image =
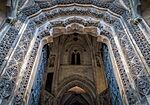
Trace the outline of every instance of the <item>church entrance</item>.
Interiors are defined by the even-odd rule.
[[[117,82],[116,81],[113,71],[112,63],[110,57],[107,45],[104,44],[96,41],[96,38],[90,35],[79,34],[77,33],[72,33],[74,34],[60,36],[53,39],[53,43],[50,43],[44,46],[42,51],[41,62],[40,67],[43,67],[39,70],[43,69],[43,75],[41,79],[42,83],[38,91],[34,88],[30,98],[31,100],[31,105],[34,104],[34,100],[38,101],[39,104],[44,105],[100,105],[122,105],[122,101],[120,95]],[[35,94],[35,92],[40,95]],[[40,97],[40,99],[37,98]]]
[[[70,104],[101,105],[136,105],[149,104],[150,89],[149,88],[150,84],[149,79],[149,64],[150,66],[149,52],[150,46],[147,44],[149,43],[148,28],[144,20],[139,16],[137,16],[136,10],[139,3],[133,2],[129,2],[125,0],[49,0],[13,0],[17,2],[11,2],[11,3],[16,15],[15,17],[8,17],[4,23],[4,27],[2,30],[0,41],[0,94],[0,104],[5,105],[52,105]]]

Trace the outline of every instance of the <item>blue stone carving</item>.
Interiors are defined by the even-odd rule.
[[[46,68],[47,60],[48,56],[47,58],[47,45],[45,45],[42,50],[42,54],[41,54],[39,63],[36,75],[33,86],[32,87],[30,96],[29,103],[28,105],[38,105],[39,104],[40,94],[41,89],[42,85],[42,81],[44,72]]]
[[[104,65],[105,72],[108,84],[108,86],[111,96],[112,105],[123,105],[122,102],[121,96],[119,90],[119,88],[117,82],[115,78],[114,72],[112,71],[114,71],[112,65],[111,59],[109,54],[108,47],[107,46],[103,44],[103,49],[102,47],[103,51],[102,54]]]

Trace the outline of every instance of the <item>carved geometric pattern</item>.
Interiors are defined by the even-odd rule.
[[[103,56],[104,66],[107,80],[109,85],[108,86],[108,87],[110,90],[111,95],[112,99],[111,97],[112,105],[117,105],[115,104],[120,105],[122,105],[122,100],[120,95],[119,88],[114,75],[111,61],[108,49],[109,48],[105,45],[103,45],[103,54],[102,52]]]
[[[41,91],[42,81],[44,73],[46,69],[47,59],[48,61],[47,56],[47,46],[44,46],[42,50],[42,54],[41,54],[39,63],[36,75],[33,86],[32,87],[30,95],[29,104],[30,105],[38,105],[39,103],[38,104],[40,96],[40,92],[38,91]]]
[[[13,44],[15,40],[18,35],[18,30],[14,28],[16,27],[11,27],[4,36],[1,42],[0,43],[0,68],[1,68],[1,67],[4,61],[5,62],[6,62],[5,59],[10,50],[10,49]],[[2,69],[0,69],[0,72],[1,74],[2,70],[1,72]]]
[[[111,38],[110,42],[111,40],[111,43],[112,47],[113,45],[113,51],[115,52],[114,55],[116,59],[116,60],[119,70],[123,85],[124,85],[124,89],[128,97],[127,96],[128,100],[128,101],[130,105],[135,104],[138,100],[138,99],[132,88],[130,82],[129,84],[129,80],[127,76],[126,72],[124,68],[124,65],[122,63],[119,52],[118,53],[118,49],[115,43],[114,38]],[[109,37],[112,35],[108,34],[103,34],[109,36]]]
[[[129,25],[128,23],[128,26],[133,37],[140,50],[143,55],[143,56],[145,59],[145,60],[149,67],[150,67],[150,44],[147,40],[142,32],[139,27],[133,25]]]
[[[145,73],[145,70],[144,69],[146,68],[142,64],[139,59],[138,56],[135,54],[135,51],[133,50],[133,47],[131,45],[127,36],[125,33],[124,30],[121,30],[121,29],[117,30],[118,28],[115,29],[116,30],[115,32],[116,32],[116,34],[119,34],[119,37],[118,37],[120,41],[120,45],[124,47],[122,47],[123,48],[123,51],[126,58],[130,71],[132,77],[133,76],[133,80],[135,80],[136,79],[136,81],[134,81],[135,82],[135,84],[139,92],[140,92],[145,95],[144,97],[149,94],[149,89],[147,90],[147,92],[142,91],[139,89],[140,88],[139,85],[136,83],[136,81],[140,81],[143,82],[143,85],[146,85],[145,88],[149,88],[149,87],[146,87],[146,86],[149,86],[150,85],[150,80],[148,79],[148,75],[145,74],[145,78],[147,78],[145,81],[141,81],[141,78],[138,77],[142,74]],[[143,95],[140,96],[140,98],[143,98]],[[140,42],[143,42],[143,41],[140,41]],[[134,91],[137,91],[137,90],[134,90]],[[116,24],[117,27],[118,25]],[[138,39],[139,37],[137,37]],[[146,55],[145,55],[146,56]]]
[[[18,45],[3,72],[2,76],[14,81],[15,82],[19,72],[20,72],[23,62],[24,59],[26,55],[30,44],[31,44],[31,40],[35,39],[35,43],[31,52],[30,57],[27,64],[28,64],[25,70],[24,75],[26,77],[23,77],[21,83],[20,81],[19,87],[16,93],[16,99],[15,104],[19,104],[22,103],[23,99],[24,92],[26,91],[26,87],[31,73],[32,68],[38,48],[40,42],[42,38],[46,36],[50,36],[50,30],[55,27],[60,26],[64,27],[71,23],[78,23],[83,25],[84,26],[93,26],[97,27],[101,30],[101,34],[107,37],[110,41],[114,54],[119,70],[126,93],[129,103],[131,105],[136,103],[139,97],[136,97],[135,93],[134,91],[139,91],[136,93],[140,93],[140,98],[146,97],[145,96],[150,94],[149,89],[150,82],[148,77],[145,73],[143,65],[140,61],[139,57],[136,55],[134,50],[129,41],[129,39],[126,34],[119,19],[114,16],[111,14],[105,11],[89,7],[90,8],[77,7],[73,6],[75,7],[58,8],[48,11],[44,11],[36,16],[30,19],[28,25],[22,35]],[[110,33],[102,27],[101,28],[99,22],[95,22],[91,20],[85,21],[74,18],[72,20],[62,21],[51,21],[49,20],[56,18],[56,17],[74,15],[76,14],[86,16],[94,17],[100,19],[101,19],[111,26],[113,26],[115,30],[118,39],[124,55],[125,55],[128,66],[129,66],[131,75],[137,88],[137,90],[135,90],[132,88],[129,81],[121,59],[120,55],[116,46],[115,41],[111,33]],[[26,19],[31,15],[41,10],[41,9],[48,8],[55,5],[56,4],[61,4],[61,0],[55,1],[51,3],[47,2],[39,2],[31,7],[26,8],[21,11],[18,17],[18,18],[21,22],[25,22]],[[6,32],[11,35],[5,35],[4,40],[3,38],[3,43],[0,43],[0,50],[2,53],[0,52],[0,57],[3,57],[0,61],[0,66],[3,63],[6,56],[10,50],[11,47],[13,42],[18,34],[18,32],[16,28],[11,32],[15,32],[12,35],[10,31]],[[143,34],[141,39],[137,39],[139,38],[139,34],[136,33],[141,29],[135,28],[138,29],[133,31],[135,31],[133,35],[134,39],[140,42],[137,42],[138,47],[139,47],[147,62],[149,65],[149,57],[148,59],[149,53],[149,45],[144,45],[144,40],[147,43]],[[127,11],[118,7],[114,8],[114,4],[104,3],[100,3],[94,2],[97,3],[93,5],[101,5],[98,7],[107,8],[118,14],[126,14]],[[48,26],[49,27],[44,27],[44,30],[40,32],[40,35],[38,32],[38,36],[34,35],[35,33],[36,28],[41,26],[42,25],[47,21],[50,21]],[[94,3],[93,1],[88,3],[87,1],[83,1],[84,4],[90,4]],[[69,4],[73,1],[68,1],[66,0],[66,4]],[[83,4],[81,3],[83,2],[78,1],[75,2]],[[47,5],[43,5],[43,3],[47,3]],[[12,28],[8,29],[11,30]],[[131,32],[133,33],[132,29]],[[129,29],[131,29],[130,26]]]

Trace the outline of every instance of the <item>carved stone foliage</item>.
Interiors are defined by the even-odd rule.
[[[58,8],[47,11],[46,10],[40,14],[33,18],[29,19],[28,25],[23,33],[13,54],[4,70],[4,72],[2,76],[14,81],[15,83],[23,63],[29,47],[33,47],[29,55],[29,59],[27,59],[27,63],[23,76],[16,92],[15,97],[14,104],[20,104],[23,102],[24,94],[26,90],[29,78],[30,78],[32,68],[35,61],[35,56],[37,55],[37,51],[39,47],[40,42],[44,37],[49,36],[52,28],[57,27],[65,27],[71,23],[78,23],[84,26],[84,27],[89,26],[95,26],[101,30],[101,35],[105,36],[109,39],[114,53],[115,59],[117,63],[124,88],[126,94],[130,105],[137,104],[138,98],[142,98],[141,99],[150,93],[149,87],[150,83],[147,75],[144,71],[144,67],[132,46],[127,35],[124,30],[120,21],[120,20],[111,14],[101,10],[91,7],[82,7],[72,6],[74,7]],[[116,35],[119,40],[119,43],[122,48],[123,53],[126,58],[126,61],[129,67],[131,74],[132,78],[137,89],[133,89],[130,83],[126,73],[125,68],[122,61],[116,44],[112,34],[104,27],[99,24],[99,21],[89,20],[88,19],[76,18],[76,17],[64,20],[60,20],[52,21],[51,20],[57,17],[76,15],[95,17],[93,18],[97,19],[101,19],[114,28]],[[0,64],[2,65],[6,56],[10,50],[10,48],[15,39],[18,34],[18,32],[16,29],[10,28],[6,34],[3,40],[0,44],[0,57],[2,57]],[[133,36],[137,43],[137,44],[145,58],[148,64],[149,64],[149,45],[141,31],[137,28],[128,27],[134,35]],[[58,4],[64,0],[55,1],[51,3],[47,2],[39,2],[32,7],[25,8],[19,15],[18,19],[24,22],[26,18],[35,13],[41,10],[41,8],[47,8],[55,5],[53,4]],[[116,7],[116,10],[114,4],[97,3],[92,1],[88,3],[90,4],[95,3],[101,7],[110,9],[114,12],[120,14],[124,13],[124,10]],[[36,28],[42,25],[46,26],[37,34],[39,35],[34,35]],[[33,46],[30,46],[32,39],[35,39],[35,42],[32,42]],[[140,97],[137,97],[135,90],[140,94]],[[82,1],[80,0],[79,3],[84,3],[88,1]],[[49,21],[48,25],[44,22]],[[70,3],[73,1],[67,1],[66,2]],[[14,88],[15,84],[11,87]],[[44,6],[43,3],[47,3]],[[15,32],[12,35],[11,32]],[[140,36],[139,33],[137,33],[140,32]]]

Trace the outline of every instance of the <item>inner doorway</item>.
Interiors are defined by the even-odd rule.
[[[63,96],[64,98],[62,99],[62,103],[65,99],[66,101],[64,104],[59,104],[62,105],[90,105],[86,99],[84,97],[88,94],[82,94],[84,93],[79,94],[75,93],[68,93]],[[65,98],[69,98],[67,100]]]
[[[83,89],[77,86],[75,86],[73,87],[66,92],[64,94],[61,100],[60,105],[90,105],[90,103],[91,101],[89,96],[87,92]]]

